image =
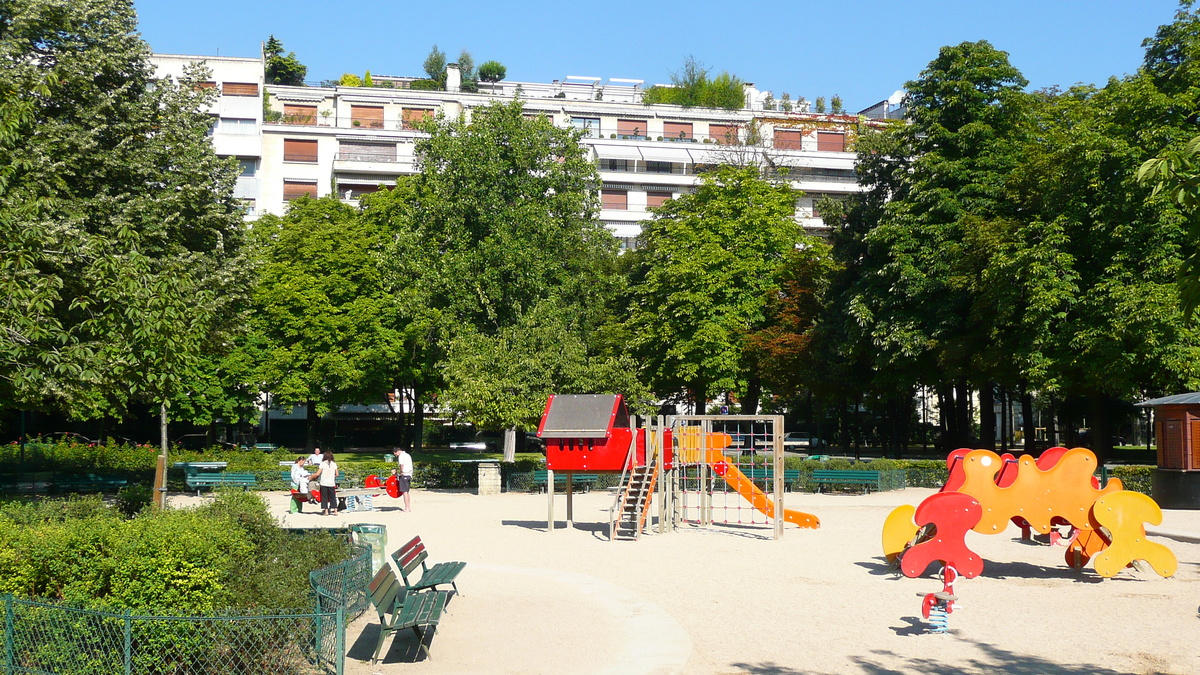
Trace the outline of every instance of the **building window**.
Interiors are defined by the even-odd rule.
[[[583,132],[583,137],[595,137],[599,136],[600,122],[600,118],[582,117],[571,117],[571,123],[572,127]]]
[[[628,190],[606,189],[601,189],[601,207],[605,210],[628,210]]]
[[[619,250],[623,253],[627,251],[637,250],[638,237],[618,237],[619,246]]]
[[[384,108],[381,106],[363,106],[351,105],[351,126],[378,129],[382,129],[384,125]]]
[[[376,192],[380,189],[380,184],[375,184],[339,183],[337,187],[338,194],[341,199],[350,200],[359,200],[362,196]]]
[[[213,81],[201,81],[203,82],[198,82],[193,85],[194,89],[198,90],[211,89],[216,89],[217,83]]]
[[[646,120],[618,120],[618,138],[625,139],[644,140],[647,138],[646,131],[647,133],[648,124]]]
[[[774,132],[774,138],[773,147],[776,149],[785,149],[798,150],[802,149],[802,132],[798,130],[792,130],[776,129]]]
[[[649,173],[673,173],[673,165],[671,162],[659,161],[646,161],[646,171]]]
[[[253,199],[242,199],[238,201],[238,205],[244,216],[252,216],[256,215],[256,201]]]
[[[239,158],[239,175],[242,177],[253,177],[256,175],[257,163],[256,159]]]
[[[243,135],[252,135],[257,133],[257,125],[256,120],[252,119],[228,118],[220,118],[218,129],[221,133]]]
[[[258,96],[258,84],[254,83],[244,83],[224,82],[222,88],[222,94],[228,96]]]
[[[284,162],[316,163],[318,160],[318,140],[284,139]]]
[[[845,137],[844,133],[817,132],[817,151],[840,152],[845,152]]]
[[[738,127],[734,125],[709,124],[709,136],[715,143],[725,145],[738,144]]]
[[[291,201],[307,195],[312,198],[317,198],[317,185],[316,181],[283,180],[283,196],[285,201]]]
[[[402,108],[402,129],[415,129],[417,124],[427,119],[432,119],[434,116],[434,109]]]
[[[284,124],[301,125],[316,125],[317,105],[299,105],[285,104],[282,121]]]
[[[629,172],[634,170],[630,160],[620,159],[601,159],[599,162],[599,170],[613,172]]]
[[[672,194],[669,192],[647,192],[647,207],[659,207],[672,199]]]
[[[397,162],[397,149],[395,144],[350,142],[339,142],[339,150],[338,159],[345,161],[380,162]]]
[[[693,126],[691,123],[675,122],[664,122],[664,140],[673,141],[691,142],[693,139]]]

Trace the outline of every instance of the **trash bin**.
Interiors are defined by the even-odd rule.
[[[360,523],[351,525],[352,540],[357,543],[364,543],[370,545],[372,549],[372,574],[378,572],[386,563],[386,551],[387,541],[386,526],[381,524]]]

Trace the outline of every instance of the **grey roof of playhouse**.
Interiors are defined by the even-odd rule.
[[[1144,407],[1167,405],[1200,404],[1200,392],[1191,392],[1189,393],[1180,394],[1148,400],[1134,405]]]

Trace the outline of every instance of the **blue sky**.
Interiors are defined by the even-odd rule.
[[[1142,41],[1174,16],[1178,0],[956,0],[860,0],[856,2],[711,2],[704,0],[674,4],[614,0],[589,5],[533,0],[512,3],[459,1],[311,2],[307,0],[135,0],[143,36],[156,52],[200,55],[257,56],[260,42],[273,33],[309,67],[308,80],[334,79],[344,72],[421,76],[421,64],[435,42],[454,59],[462,48],[470,50],[477,64],[493,58],[506,65],[509,79],[547,82],[570,75],[643,79],[649,84],[666,81],[689,54],[716,71],[727,70],[779,96],[786,90],[795,98],[840,95],[849,110],[857,110],[883,99],[918,75],[943,45],[985,39],[1006,52],[1034,87],[1104,82],[1109,76],[1134,73],[1143,58]]]

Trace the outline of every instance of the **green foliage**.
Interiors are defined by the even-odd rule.
[[[841,96],[835,95],[830,99],[831,114],[840,115],[845,113]]]
[[[236,327],[224,320],[225,299],[241,296],[241,215],[232,193],[236,173],[232,161],[216,158],[207,135],[212,122],[205,111],[216,93],[195,86],[207,73],[191,68],[181,82],[157,81],[152,88],[148,46],[137,36],[134,10],[127,0],[66,4],[44,0],[7,2],[0,51],[1,126],[16,133],[0,133],[0,165],[5,167],[0,193],[0,325],[0,407],[55,408],[77,418],[124,415],[132,406],[163,402],[186,390],[188,382],[209,368]]]
[[[441,91],[441,85],[436,80],[424,79],[419,80],[415,80],[409,83],[409,88],[413,90],[426,91]]]
[[[819,96],[815,99],[814,106],[814,112],[822,114],[826,112],[826,101],[823,96]]]
[[[461,76],[463,82],[473,81],[478,79],[478,75],[476,72],[473,58],[469,51],[462,49],[457,60]]]
[[[338,86],[353,87],[359,87],[364,86],[362,78],[355,74],[351,73],[344,73],[340,78],[338,82]]]
[[[687,388],[696,402],[702,404],[710,393],[736,389],[743,372],[743,357],[747,334],[766,323],[767,298],[778,291],[778,274],[786,256],[804,238],[793,217],[798,194],[789,186],[763,180],[756,169],[724,166],[704,175],[696,192],[670,201],[656,210],[654,219],[643,223],[642,246],[631,254],[631,310],[626,329],[631,345],[656,393],[664,397]]]
[[[284,56],[283,44],[272,34],[265,44],[263,50],[265,61],[265,79],[267,83],[272,84],[299,86],[304,86],[304,78],[307,73],[307,67],[300,62],[293,51]]]
[[[136,515],[151,504],[153,500],[153,491],[151,487],[144,485],[130,485],[120,489],[117,494],[115,506],[121,513],[130,517]]]
[[[445,54],[435,43],[423,63],[423,69],[429,79],[436,81],[444,86],[447,61]]]
[[[710,71],[693,57],[688,56],[681,69],[671,74],[672,87],[653,86],[645,91],[643,102],[648,105],[653,104],[669,104],[691,107],[721,108],[733,110],[745,107],[744,81],[724,70],[714,77],[710,77]]]
[[[10,503],[0,507],[0,556],[8,573],[0,583],[0,591],[22,596],[63,600],[91,608],[168,614],[208,613],[228,607],[244,608],[307,609],[312,605],[306,585],[307,571],[346,557],[346,542],[327,536],[294,537],[278,529],[264,502],[255,495],[241,492],[218,495],[212,504],[195,509],[145,510],[128,521],[96,499],[60,501],[49,500],[36,504]],[[304,556],[293,554],[301,546]]]
[[[372,80],[371,75],[369,70],[367,70],[362,78],[362,82],[361,86],[366,87],[373,87],[374,85]]]
[[[507,72],[505,67],[500,62],[493,60],[489,60],[480,65],[478,71],[479,79],[486,82],[494,83],[505,79]]]

